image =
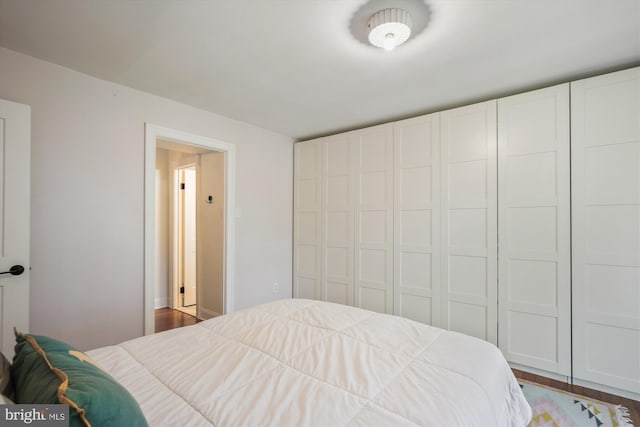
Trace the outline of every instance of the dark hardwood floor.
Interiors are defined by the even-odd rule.
[[[534,382],[543,385],[570,392],[602,401],[621,405],[625,407],[629,410],[632,422],[636,425],[640,427],[640,401],[633,400],[590,389],[584,387],[572,385],[522,371],[514,369],[514,374],[518,378]],[[155,331],[158,332],[195,324],[201,320],[180,311],[167,308],[155,310]]]
[[[633,400],[618,396],[595,390],[580,386],[573,385],[514,369],[512,370],[517,378],[526,380],[565,391],[577,394],[594,399],[609,403],[617,404],[626,407],[629,411],[632,423],[636,426],[640,426],[640,401]]]
[[[155,309],[155,332],[161,332],[167,330],[192,325],[201,321],[195,317],[177,310],[170,309],[170,308]]]

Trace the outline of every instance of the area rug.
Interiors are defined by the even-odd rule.
[[[541,426],[550,427],[633,427],[627,409],[621,406],[608,403],[567,392],[540,385],[524,380],[518,380],[525,396],[532,409],[532,419],[528,427],[536,427]]]

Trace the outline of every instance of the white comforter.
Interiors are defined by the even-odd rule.
[[[213,319],[192,326],[143,337],[117,345],[93,350],[87,354],[127,388],[138,401],[151,426],[237,426],[241,425],[310,426],[362,425],[367,426],[406,425],[439,426],[525,426],[530,419],[530,409],[508,365],[496,347],[480,340],[397,317],[379,314],[347,306],[307,300],[294,299],[278,301]]]

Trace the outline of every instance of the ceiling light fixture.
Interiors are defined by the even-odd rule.
[[[411,18],[408,12],[402,9],[395,8],[380,10],[370,17],[368,24],[369,34],[368,38],[370,43],[375,46],[383,48],[386,50],[392,50],[407,40],[411,34]]]

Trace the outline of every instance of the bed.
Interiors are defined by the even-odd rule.
[[[524,426],[529,422],[531,411],[508,365],[496,347],[478,339],[400,318],[342,305],[299,299],[277,301],[192,325],[86,352],[90,357],[129,391],[138,402],[150,426],[228,426],[250,425],[305,426],[336,425]]]

